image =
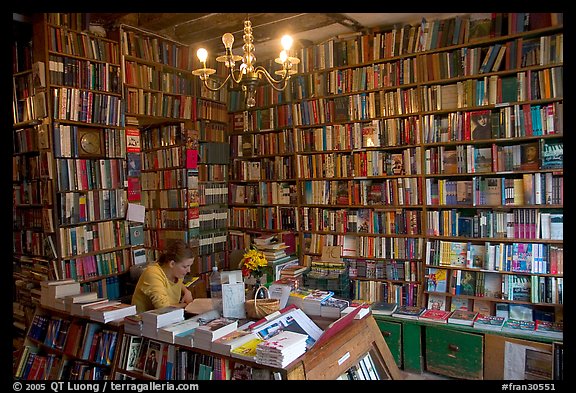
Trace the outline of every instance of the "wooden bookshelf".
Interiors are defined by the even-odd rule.
[[[563,148],[563,27],[556,14],[537,14],[529,25],[526,13],[496,13],[483,22],[474,14],[389,29],[343,39],[336,38],[300,50],[300,73],[292,76],[290,88],[279,94],[263,86],[258,106],[245,112],[238,93],[231,95],[232,122],[236,125],[231,135],[232,167],[237,173],[247,173],[251,162],[280,159],[291,162],[296,169],[294,176],[298,200],[295,207],[304,262],[319,256],[324,244],[341,244],[354,286],[354,298],[375,301],[385,300],[426,305],[432,291],[427,288],[431,269],[445,268],[450,278],[443,303],[449,310],[453,300],[466,300],[470,309],[486,300],[493,315],[496,303],[526,304],[561,321],[563,272],[543,264],[528,267],[506,266],[506,258],[491,266],[460,265],[437,259],[439,245],[466,244],[466,254],[474,244],[493,252],[496,245],[516,262],[520,254],[525,266],[526,253],[563,260],[563,241],[535,231],[538,220],[546,222],[550,215],[563,220],[563,167],[560,162]],[[278,141],[272,156],[244,154],[242,146],[252,147],[259,140]],[[477,275],[479,285],[469,293],[456,292],[458,276]],[[472,122],[486,114],[491,125],[489,135],[474,134]],[[249,187],[267,181],[246,176],[232,181],[232,190],[243,181]],[[514,298],[512,287],[520,280],[534,288]],[[557,165],[541,165],[544,151],[557,158]],[[531,162],[524,156],[529,151],[537,151],[541,159]],[[501,288],[500,292],[484,288],[486,280]],[[496,199],[486,200],[490,194],[487,188],[496,186]],[[282,141],[293,144],[293,150],[282,151]],[[494,29],[479,35],[481,23]],[[252,205],[236,209],[263,209],[252,200]],[[540,294],[537,285],[551,290]],[[542,189],[530,191],[538,183]],[[470,221],[470,231],[462,230]],[[507,234],[505,222],[511,224]]]
[[[124,126],[123,100],[121,96],[121,71],[119,42],[112,32],[109,37],[100,37],[82,30],[82,23],[86,23],[83,14],[35,14],[33,22],[34,34],[34,57],[44,63],[47,116],[44,125],[49,135],[50,170],[54,178],[52,215],[55,252],[54,270],[56,278],[72,278],[80,282],[85,290],[98,291],[103,297],[118,298],[124,295],[119,276],[127,272],[132,262],[127,242],[125,171],[126,141]]]
[[[121,25],[120,30],[122,53],[122,63],[125,69],[124,94],[127,99],[126,115],[135,120],[134,126],[140,130],[142,141],[142,182],[141,198],[134,201],[146,207],[145,238],[144,246],[147,261],[156,260],[168,239],[177,238],[184,240],[197,252],[194,275],[202,277],[195,286],[196,296],[206,296],[207,276],[214,264],[218,263],[222,269],[227,263],[226,243],[227,231],[227,183],[228,149],[223,149],[227,124],[226,103],[226,88],[219,92],[212,92],[204,87],[190,72],[193,67],[193,59],[189,47],[166,37],[128,25]]]

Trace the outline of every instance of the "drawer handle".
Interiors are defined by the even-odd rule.
[[[457,345],[453,344],[449,344],[448,346],[449,350],[456,352],[459,351],[459,347]]]
[[[382,331],[382,335],[385,337],[390,337],[391,335],[391,333],[387,331]]]

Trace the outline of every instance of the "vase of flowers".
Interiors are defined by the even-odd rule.
[[[255,248],[251,248],[245,252],[241,261],[240,265],[243,277],[254,277],[256,281],[255,290],[261,285],[260,279],[264,273],[264,267],[268,265],[267,260],[262,251]],[[258,297],[263,298],[265,297],[265,293],[263,291],[259,291],[257,295]]]

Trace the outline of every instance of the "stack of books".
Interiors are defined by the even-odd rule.
[[[157,333],[157,339],[166,342],[171,343],[175,343],[175,339],[178,334],[185,332],[200,326],[199,322],[192,319],[187,319],[180,321],[158,328]]]
[[[99,322],[103,323],[107,323],[118,320],[123,320],[127,316],[136,314],[136,306],[124,303],[120,303],[111,305],[97,308],[91,308],[89,315],[90,319]]]
[[[250,361],[255,362],[257,354],[257,347],[260,343],[265,341],[265,340],[257,336],[230,350],[230,355],[231,357]]]
[[[259,236],[252,239],[253,244],[259,249],[262,247],[270,246],[271,245],[278,242],[277,238],[275,234],[263,234]]]
[[[189,325],[189,329],[179,332],[174,336],[174,343],[180,345],[180,346],[193,347],[194,345],[194,339],[195,331],[198,326],[192,326],[195,324]]]
[[[241,330],[239,329],[219,338],[212,342],[211,349],[212,352],[227,356],[229,356],[232,350],[245,343],[249,341],[258,337],[255,333],[245,330]]]
[[[281,271],[280,269],[280,278],[296,278],[300,277],[306,272],[309,270],[307,266],[301,265],[292,265],[284,267]]]
[[[110,309],[110,307],[116,306],[122,304],[118,301],[105,299],[107,300],[103,302],[95,302],[84,307],[83,308],[83,316],[86,317],[91,318],[92,314],[93,316],[96,309],[97,310],[101,308],[104,309]]]
[[[87,303],[98,300],[98,292],[87,292],[83,293],[70,295],[64,297],[65,312],[71,313],[72,304],[79,303]]]
[[[346,309],[346,308],[350,306],[350,302],[348,300],[334,297],[332,296],[327,299],[321,303],[320,308],[320,316],[324,318],[335,319],[339,319],[342,315],[342,311]]]
[[[280,248],[269,248],[269,246],[275,246],[276,244],[264,246],[259,246],[258,249],[263,253],[266,258],[268,262],[275,263],[284,259],[288,257],[288,255],[285,250],[288,246],[283,243],[276,243],[281,244]]]
[[[290,305],[281,310],[273,317],[269,319],[263,319],[254,323],[249,326],[250,331],[256,333],[258,337],[265,340],[275,335],[279,331],[284,330],[305,333],[308,335],[307,344],[308,349],[318,340],[323,333],[323,331],[311,318],[300,309],[292,305]]]
[[[262,342],[257,345],[256,352],[256,363],[279,368],[283,368],[306,352],[306,345],[307,335],[296,332],[284,330]]]
[[[130,334],[140,336],[142,333],[142,327],[143,325],[141,313],[131,315],[124,318],[124,332]]]
[[[184,308],[173,306],[168,306],[162,308],[146,311],[141,313],[142,323],[142,335],[153,339],[157,339],[157,333],[158,329],[167,325],[184,320]]]
[[[194,347],[210,351],[211,349],[212,342],[234,331],[238,328],[238,320],[224,317],[219,317],[203,325],[198,326],[195,330],[194,335]]]
[[[40,297],[40,305],[48,307],[55,308],[55,298],[64,298],[65,296],[79,294],[81,294],[80,283],[72,279],[65,279],[63,280],[46,280],[41,282]]]
[[[105,298],[96,298],[96,299],[84,301],[75,302],[70,304],[70,314],[74,316],[82,316],[89,315],[84,311],[89,308],[98,304],[108,303],[109,299]]]
[[[307,296],[302,299],[302,309],[307,315],[314,316],[321,316],[321,303],[330,298],[334,295],[334,291],[326,290],[313,289]]]

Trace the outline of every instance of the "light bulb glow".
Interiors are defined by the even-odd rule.
[[[281,40],[281,44],[284,50],[287,51],[290,49],[293,43],[293,41],[292,37],[288,35],[284,35]]]
[[[222,41],[226,49],[231,49],[234,42],[234,36],[230,33],[225,33],[222,37]]]
[[[279,57],[282,62],[282,63],[287,62],[285,61],[289,58],[288,57],[286,50],[282,50],[284,51],[281,51]]]
[[[206,49],[204,48],[199,48],[197,51],[197,56],[200,62],[203,64],[206,62],[208,55],[208,53]]]

